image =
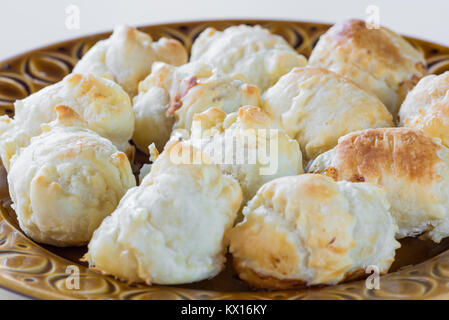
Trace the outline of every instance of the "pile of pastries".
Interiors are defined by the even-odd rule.
[[[127,26],[117,27],[109,38],[94,45],[63,80],[15,103],[15,118],[0,117],[0,157],[6,170],[11,198],[21,228],[33,241],[58,246],[89,246],[85,258],[93,270],[127,281],[154,284],[183,284],[212,278],[223,270],[228,255],[238,276],[253,288],[282,289],[335,284],[362,276],[368,266],[376,266],[381,273],[386,273],[393,262],[402,237],[418,237],[439,242],[449,235],[449,74],[427,75],[424,55],[399,35],[385,28],[368,29],[363,21],[351,20],[334,25],[321,37],[308,60],[297,52],[282,38],[259,26],[238,25],[221,31],[211,28],[205,29],[193,43],[190,58],[180,41],[165,38],[155,41],[147,34]],[[136,149],[148,155],[151,163],[132,173]],[[251,151],[262,152],[265,146],[273,147],[271,156],[248,160]],[[234,152],[234,139],[245,142],[239,146],[245,161],[240,161]],[[184,157],[201,161],[174,161]]]

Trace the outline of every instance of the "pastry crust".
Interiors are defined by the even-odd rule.
[[[39,135],[42,131],[41,126],[55,120],[57,115],[55,107],[59,105],[66,105],[76,112],[91,130],[112,141],[118,149],[126,153],[131,157],[133,153],[133,147],[129,144],[134,128],[134,116],[130,99],[124,90],[117,84],[109,80],[90,75],[70,74],[61,81],[37,92],[24,99],[15,102],[15,116],[13,122],[0,137],[0,154],[4,165],[8,170],[10,160],[18,148],[28,145],[30,138]]]
[[[29,145],[21,149],[14,157],[8,176],[9,191],[20,226],[25,233],[35,241],[58,246],[80,246],[87,243],[104,218],[112,212],[127,189],[135,186],[135,181],[128,158],[109,141],[88,129],[82,119],[71,108],[64,106],[57,106],[58,119],[44,127],[44,132],[40,135],[32,138]]]
[[[205,111],[209,107],[214,106],[228,113],[236,111],[240,107],[246,105],[260,105],[260,94],[257,87],[247,84],[242,77],[231,77],[208,65],[201,62],[193,62],[180,67],[176,67],[163,63],[154,63],[152,72],[139,86],[139,93],[134,99],[134,109],[136,121],[136,128],[132,139],[141,151],[148,153],[148,146],[154,142],[157,148],[162,150],[169,139],[173,129],[182,129],[189,130],[195,114]]]
[[[385,273],[393,262],[396,249],[401,246],[394,238],[397,226],[389,211],[389,205],[384,191],[377,186],[365,183],[335,182],[326,176],[308,174],[276,179],[264,185],[243,210],[245,219],[232,230],[230,236],[230,248],[239,277],[254,287],[266,289],[290,289],[308,286],[339,283],[371,265],[376,265],[381,273]]]
[[[312,68],[296,68],[284,76],[272,87],[263,94],[262,106],[264,110],[274,115],[288,134],[299,142],[304,158],[308,160],[313,159],[322,153],[332,148],[337,144],[338,138],[350,132],[368,128],[385,127],[393,126],[392,117],[381,101],[374,96],[366,92],[350,80],[337,74],[322,68]]]
[[[74,69],[74,73],[91,74],[110,79],[121,85],[128,94],[132,97],[137,94],[138,83],[146,77],[151,71],[151,66],[154,61],[161,61],[176,65],[181,65],[186,63],[188,58],[187,53],[183,45],[177,40],[162,38],[158,42],[153,42],[152,38],[147,34],[127,25],[122,25],[115,28],[113,33],[108,39],[97,42],[82,58],[77,64]]]
[[[439,141],[419,130],[407,128],[385,128],[383,129],[374,129],[351,133],[341,138],[335,148],[320,156],[307,168],[311,172],[319,172],[328,175],[337,180],[364,181],[379,184],[385,188],[392,207],[391,211],[399,226],[398,237],[415,236],[422,233],[436,242],[449,235],[449,149],[440,144]]]
[[[194,127],[191,132],[189,143],[201,148],[203,152],[210,156],[220,167],[222,171],[235,177],[242,187],[244,202],[252,198],[260,187],[265,183],[279,177],[303,173],[302,160],[302,155],[297,141],[289,137],[283,130],[278,128],[272,116],[255,106],[243,106],[236,112],[228,114],[219,109],[214,107],[194,116]]]
[[[449,71],[439,75],[429,75],[421,79],[414,89],[410,91],[400,109],[398,117],[399,125],[419,129],[424,131],[434,137],[441,139],[442,144],[449,148]]]
[[[326,68],[330,70],[352,79],[366,90],[376,95],[384,103],[391,113],[395,116],[408,91],[412,89],[419,79],[426,74],[426,65],[423,53],[416,49],[402,37],[387,28],[371,29],[367,28],[364,21],[358,20],[349,20],[336,24],[321,36],[309,59],[309,65]]]
[[[89,261],[90,267],[130,282],[145,282],[149,284],[178,284],[194,282],[213,277],[223,269],[227,244],[227,234],[232,226],[242,200],[241,190],[234,178],[223,174],[216,165],[201,162],[196,164],[179,162],[174,158],[186,151],[192,158],[208,158],[197,149],[182,142],[174,142],[167,145],[166,149],[160,154],[152,165],[150,173],[144,178],[140,186],[129,190],[114,213],[106,219],[96,231],[88,247],[88,252],[84,258]]]
[[[288,72],[295,67],[302,67],[306,65],[307,61],[304,56],[297,53],[281,36],[272,34],[268,30],[258,26],[253,27],[245,25],[240,25],[227,28],[223,31],[218,31],[213,28],[208,28],[200,34],[193,44],[191,56],[191,61],[199,60],[210,64],[231,75],[242,74],[248,79],[249,83],[256,85],[262,92],[274,84],[280,77]]]

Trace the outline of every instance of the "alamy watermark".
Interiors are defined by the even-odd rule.
[[[68,276],[66,279],[65,284],[67,289],[72,290],[79,290],[80,288],[80,271],[78,266],[74,265],[70,265],[66,268],[65,272]]]

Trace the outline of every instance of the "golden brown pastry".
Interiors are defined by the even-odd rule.
[[[321,175],[305,174],[276,179],[264,185],[243,210],[245,219],[232,230],[230,236],[230,251],[233,256],[234,265],[239,277],[254,287],[266,289],[287,289],[324,284],[336,284],[354,276],[365,273],[367,266],[377,266],[380,273],[386,273],[394,260],[395,250],[401,245],[394,239],[397,226],[389,211],[389,205],[384,190],[374,185],[366,183],[335,182],[330,178]]]
[[[410,91],[400,109],[398,117],[399,125],[419,129],[424,131],[434,137],[441,139],[442,144],[449,148],[449,71],[439,75],[429,75],[420,80],[414,89]]]
[[[279,177],[303,173],[302,162],[302,155],[297,141],[289,137],[283,130],[278,128],[272,116],[255,106],[243,106],[236,112],[228,114],[217,108],[211,108],[193,117],[195,126],[192,130],[189,142],[198,147],[219,165],[222,171],[235,177],[242,188],[244,201],[250,200],[264,183]]]
[[[335,146],[339,137],[356,130],[379,127],[393,127],[392,117],[380,100],[363,90],[349,79],[322,68],[296,68],[282,77],[277,83],[263,94],[262,101],[263,109],[275,116],[288,134],[299,142],[304,158],[308,160],[313,158]]]
[[[113,33],[108,39],[97,42],[82,58],[75,67],[73,72],[85,74],[93,74],[100,77],[104,77],[114,81],[122,86],[127,93],[132,97],[137,93],[138,83],[146,77],[151,71],[151,66],[154,61],[161,61],[175,65],[181,65],[187,62],[187,52],[181,43],[176,40],[163,38],[156,42],[147,34],[129,26],[122,25],[115,28]]]
[[[42,134],[31,139],[31,143],[18,151],[13,160],[8,176],[9,191],[20,226],[25,233],[35,241],[58,246],[78,246],[86,244],[103,219],[113,211],[127,190],[135,185],[135,181],[128,158],[113,145],[110,141],[87,129],[81,118],[71,109],[65,106],[57,106],[58,119],[48,125],[44,125]]]
[[[139,93],[134,99],[134,109],[136,121],[136,128],[132,139],[141,151],[148,153],[148,146],[154,142],[157,148],[162,150],[169,139],[172,129],[190,129],[194,114],[202,112],[212,106],[219,108],[227,113],[233,112],[243,105],[260,105],[260,93],[256,86],[249,85],[240,77],[231,77],[208,65],[201,62],[193,62],[180,67],[176,67],[163,63],[155,63],[151,74],[139,84]]]
[[[18,148],[28,145],[30,138],[42,132],[41,125],[47,124],[56,119],[55,107],[59,105],[67,105],[76,112],[91,130],[112,141],[118,149],[125,152],[131,157],[134,148],[128,142],[132,136],[134,128],[134,116],[130,99],[124,90],[118,85],[112,81],[91,75],[70,74],[61,81],[42,89],[24,99],[15,102],[15,118],[6,128],[0,138],[0,153],[4,166],[8,170],[10,160]]]
[[[391,211],[399,226],[398,237],[415,236],[421,234],[437,242],[449,235],[449,149],[440,144],[439,141],[419,130],[406,128],[386,128],[361,131],[352,133],[340,138],[338,145],[333,149],[317,157],[308,169],[311,172],[319,172],[330,176],[337,180],[362,181],[375,183],[386,188],[388,198],[392,206]]]
[[[168,143],[166,148],[152,164],[150,173],[144,178],[140,186],[129,190],[111,216],[105,219],[94,235],[88,247],[88,252],[85,257],[89,262],[91,268],[130,282],[145,282],[149,284],[177,284],[194,282],[214,277],[223,269],[227,244],[226,239],[235,219],[242,200],[241,190],[235,179],[222,173],[218,167],[196,148],[181,142]],[[179,157],[184,153],[188,154],[187,158],[201,158],[206,161],[196,163],[180,161]]]
[[[305,66],[307,62],[304,56],[297,53],[281,36],[272,34],[268,30],[258,26],[239,25],[227,28],[223,31],[218,31],[213,28],[208,28],[200,34],[193,44],[191,56],[191,61],[195,61],[199,60],[212,65],[231,75],[242,74],[248,79],[249,83],[256,85],[262,92],[271,86],[284,74],[288,72],[295,67],[301,67]]]
[[[398,110],[408,91],[412,89],[419,79],[426,74],[426,66],[424,55],[403,38],[389,29],[382,27],[378,29],[368,29],[362,20],[349,20],[333,25],[321,38],[313,50],[309,60],[309,66],[323,67],[352,79],[366,90],[376,95],[382,101],[392,114],[396,116]]]

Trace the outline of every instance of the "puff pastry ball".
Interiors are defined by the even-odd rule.
[[[398,117],[399,125],[423,130],[432,136],[441,139],[442,144],[449,147],[449,71],[439,75],[429,75],[420,80],[416,86],[407,96],[400,109]]]
[[[139,85],[139,94],[133,99],[133,106],[135,114],[136,124],[133,141],[141,151],[147,153],[149,145],[154,142],[159,150],[163,149],[173,129],[190,129],[194,114],[202,112],[210,107],[214,106],[228,113],[236,111],[240,107],[246,105],[260,105],[260,93],[257,87],[247,84],[244,78],[239,76],[230,76],[205,63],[199,62],[194,62],[178,67],[158,62],[153,65],[152,73],[143,81]]]
[[[424,55],[403,38],[389,29],[382,27],[378,29],[368,29],[363,20],[350,20],[336,24],[321,36],[308,61],[311,66],[323,67],[350,78],[366,90],[378,96],[395,117],[399,108],[408,91],[412,89],[419,79],[426,74],[426,66]]]
[[[305,57],[297,53],[281,36],[272,34],[268,30],[258,26],[253,26],[241,25],[230,27],[221,32],[213,28],[208,28],[200,34],[193,44],[191,55],[191,61],[200,60],[213,65],[219,68],[226,73],[233,74],[242,74],[248,79],[249,83],[256,85],[262,92],[271,86],[284,74],[290,71],[292,68],[305,66],[307,62]]]
[[[373,95],[366,92],[350,80],[337,74],[322,68],[296,68],[282,77],[276,84],[264,93],[262,104],[265,110],[276,116],[288,134],[299,142],[305,159],[312,159],[335,146],[339,137],[353,131],[369,128],[393,126],[392,117],[382,102]]]
[[[238,180],[242,188],[244,201],[251,199],[262,185],[267,182],[279,177],[303,173],[302,160],[302,155],[297,141],[289,137],[283,130],[278,128],[271,115],[255,106],[243,106],[236,112],[227,115],[221,110],[217,108],[211,108],[202,113],[195,115],[193,120],[199,126],[192,129],[190,143],[201,147],[203,152],[210,156],[223,172],[231,175]]]
[[[232,226],[242,200],[241,190],[235,179],[222,173],[219,168],[204,157],[199,150],[182,142],[169,143],[152,165],[150,173],[143,179],[141,185],[128,191],[113,214],[106,218],[94,234],[85,257],[91,268],[129,282],[145,282],[149,284],[178,284],[194,282],[213,277],[224,268],[227,235]],[[195,164],[176,160],[184,152],[193,157],[199,157],[206,160]]]
[[[137,93],[138,83],[142,80],[150,73],[152,63],[156,61],[161,61],[175,65],[181,65],[187,63],[187,52],[180,42],[172,39],[162,38],[158,42],[153,42],[151,37],[147,34],[127,25],[122,25],[115,28],[113,33],[108,39],[97,42],[82,58],[74,68],[74,72],[83,74],[88,73],[107,78],[112,80],[121,85],[131,97]]]
[[[349,134],[341,138],[335,148],[319,156],[309,167],[307,171],[323,173],[332,177],[337,180],[364,181],[375,183],[382,186],[386,189],[388,198],[392,206],[391,211],[399,226],[398,238],[409,236],[414,236],[424,233],[423,237],[431,239],[436,242],[449,235],[449,149],[440,144],[439,141],[419,130],[407,128],[384,128],[366,130]]]
[[[4,148],[4,140],[2,137],[3,134],[10,131],[14,128],[15,123],[14,119],[13,119],[6,115],[2,115],[4,116],[0,116],[0,157],[2,164],[5,168],[9,168],[9,161],[13,154],[7,154],[7,152]],[[9,152],[11,152],[15,153],[15,151],[16,147],[12,146],[11,145]],[[3,164],[3,158],[6,163],[7,164]],[[12,135],[9,132],[8,135]],[[13,144],[15,145],[17,142]],[[23,144],[25,143],[24,141]]]
[[[394,239],[397,226],[389,211],[390,206],[384,191],[379,187],[365,183],[335,182],[330,178],[321,175],[306,174],[279,178],[265,184],[243,210],[245,219],[232,230],[230,236],[230,252],[232,253],[234,266],[240,278],[256,288],[273,289],[286,289],[325,284],[330,285],[363,275],[368,266],[378,266],[380,273],[386,273],[394,260],[395,250],[401,245]]]
[[[55,107],[59,105],[67,105],[76,112],[91,130],[112,141],[120,150],[126,152],[131,158],[134,148],[127,142],[131,139],[134,129],[134,116],[130,98],[122,88],[112,81],[91,75],[70,74],[61,81],[42,89],[26,98],[15,102],[15,116],[13,122],[0,137],[0,153],[4,165],[8,169],[10,160],[18,148],[26,146],[30,138],[41,133],[41,126],[56,119]]]
[[[106,217],[115,209],[124,193],[136,183],[128,158],[109,141],[90,130],[82,127],[82,121],[73,110],[65,106],[57,106],[58,118],[57,122],[46,126],[42,134],[31,139],[31,143],[17,153],[7,176],[10,194],[20,226],[25,233],[35,241],[58,246],[79,246],[88,243],[94,231]]]

